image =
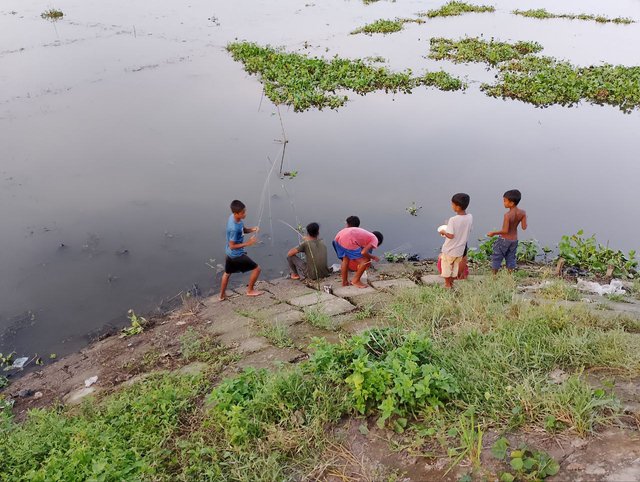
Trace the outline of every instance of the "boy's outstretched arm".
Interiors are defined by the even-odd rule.
[[[523,217],[521,222],[521,226],[523,230],[526,230],[528,226],[527,216],[526,212],[523,211]]]
[[[368,252],[373,249],[374,249],[372,245],[373,244],[367,244],[364,248],[363,246],[361,253],[364,258],[368,260],[372,260],[378,262],[379,258]]]
[[[237,243],[231,240],[228,242],[230,250],[231,249],[239,249],[251,246],[257,243],[258,239],[254,236],[251,236],[248,241],[243,243]]]
[[[499,235],[504,235],[508,234],[509,223],[509,219],[508,214],[505,214],[504,216],[502,229],[499,231],[492,231],[488,233],[487,234],[488,237],[491,237]]]
[[[243,227],[243,233],[245,234],[252,233],[256,233],[258,232],[260,228],[257,226],[253,227]]]

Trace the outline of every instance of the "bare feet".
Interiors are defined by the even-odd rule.
[[[222,294],[218,297],[218,301],[225,301],[227,299],[226,295],[222,295]]]
[[[343,281],[342,284],[342,286],[349,286],[350,283],[347,281]]]
[[[368,287],[367,285],[359,281],[357,282],[351,282],[351,286],[352,285],[359,288],[363,289]]]
[[[246,296],[254,297],[262,295],[263,293],[262,291],[252,290],[247,290]]]
[[[291,274],[290,276],[292,280],[299,280],[300,278],[300,276],[296,274]]]

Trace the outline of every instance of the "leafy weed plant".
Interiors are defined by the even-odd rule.
[[[584,232],[581,230],[574,235],[568,236],[563,236],[559,244],[559,256],[564,259],[568,266],[573,266],[593,272],[601,275],[605,274],[609,266],[614,266],[614,276],[619,276],[632,277],[637,273],[638,263],[635,257],[635,251],[630,251],[626,256],[621,250],[614,250],[597,242],[595,236],[588,237],[584,237]]]

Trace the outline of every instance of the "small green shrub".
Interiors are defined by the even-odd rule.
[[[505,438],[501,436],[493,445],[491,451],[494,457],[502,461],[508,461],[511,467],[514,472],[503,472],[500,476],[500,482],[512,482],[516,480],[543,480],[558,473],[560,466],[549,454],[543,451],[534,450],[522,444],[518,449],[509,450],[509,441]]]
[[[332,371],[340,369],[349,390],[353,408],[361,414],[379,413],[378,425],[383,426],[390,417],[395,416],[405,420],[400,425],[406,425],[406,417],[414,417],[427,407],[440,407],[457,393],[455,381],[445,370],[433,364],[431,342],[415,333],[399,336],[383,330],[373,330],[351,340],[337,349],[332,345],[325,343],[318,344],[310,364],[321,372],[327,367],[328,359]],[[391,339],[391,346],[386,342],[380,343],[379,337]],[[339,369],[336,363],[345,364]]]
[[[635,251],[630,251],[627,256],[620,250],[614,250],[606,246],[599,244],[596,240],[595,235],[587,238],[583,237],[584,232],[581,230],[574,235],[570,236],[564,235],[559,244],[559,256],[564,259],[567,265],[573,266],[599,274],[605,274],[609,266],[614,266],[614,276],[621,276],[632,277],[637,273],[638,263],[635,257]]]

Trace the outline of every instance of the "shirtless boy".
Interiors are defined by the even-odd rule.
[[[491,260],[494,274],[498,272],[501,267],[504,258],[507,270],[511,272],[516,268],[516,256],[518,244],[518,236],[517,229],[520,224],[523,230],[527,230],[527,216],[525,211],[517,207],[521,199],[521,194],[519,190],[509,190],[503,194],[504,207],[510,210],[504,216],[502,230],[490,232],[486,235],[490,237],[499,236],[493,246],[493,252]]]

